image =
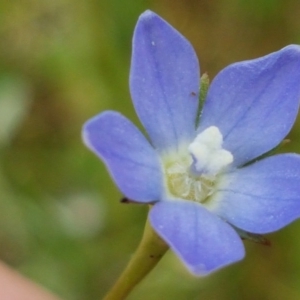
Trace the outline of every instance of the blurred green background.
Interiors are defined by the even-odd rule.
[[[147,212],[147,206],[119,204],[121,195],[113,183],[103,165],[94,155],[83,146],[81,139],[81,126],[88,118],[106,109],[118,110],[136,122],[138,121],[131,103],[128,85],[132,33],[139,14],[148,9],[152,9],[168,21],[191,41],[199,56],[202,72],[207,71],[212,78],[220,69],[233,62],[253,58],[272,52],[290,43],[300,43],[300,0],[255,0],[251,1],[235,0],[76,0],[1,0],[0,5],[0,248],[0,258],[24,274],[66,299],[83,300],[100,299],[122,271],[136,247],[141,236]],[[271,248],[245,241],[247,256],[243,261],[203,278],[196,278],[190,275],[175,256],[170,251],[154,271],[137,287],[128,300],[189,299],[232,300],[236,299],[291,300],[300,299],[300,220],[277,233],[268,236],[272,243]],[[282,150],[300,152],[299,121],[289,136],[293,141]]]

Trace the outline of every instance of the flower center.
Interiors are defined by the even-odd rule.
[[[230,152],[222,148],[223,139],[222,135],[217,127],[211,126],[200,133],[188,147],[188,153],[187,153],[168,162],[165,166],[168,191],[174,196],[179,198],[204,203],[213,194],[218,177],[226,167],[232,163],[233,157]]]

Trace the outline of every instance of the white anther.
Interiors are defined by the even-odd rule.
[[[217,127],[211,126],[199,134],[198,135],[193,142],[189,145],[188,149],[193,159],[193,163],[191,167],[192,172],[198,175],[206,174],[207,175],[215,175],[220,172],[223,168],[227,166],[233,162],[233,158],[232,154],[228,151],[222,148],[223,138],[222,134]]]

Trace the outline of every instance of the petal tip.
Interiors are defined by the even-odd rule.
[[[280,55],[283,55],[288,58],[293,60],[294,61],[296,60],[297,62],[300,58],[300,46],[295,44],[292,44],[285,47],[278,51],[279,54],[280,52]]]
[[[284,51],[292,52],[296,53],[300,53],[300,46],[295,44],[292,44],[287,46],[281,49]]]
[[[147,10],[141,14],[138,19],[138,21],[136,25],[136,31],[137,29],[138,28],[142,28],[139,30],[158,26],[161,26],[162,23],[168,23],[157,14],[150,10]]]
[[[139,20],[140,21],[148,21],[154,18],[158,17],[158,15],[152,11],[151,10],[147,10],[145,11],[140,15]]]
[[[199,264],[190,264],[186,262],[185,263],[188,269],[193,275],[198,276],[206,276],[216,272],[228,266],[236,263],[244,259],[245,255],[245,249],[241,241],[240,245],[235,248],[235,256],[231,259],[215,265],[203,264],[205,263]]]
[[[100,130],[99,128],[102,124],[102,123],[109,119],[114,118],[118,115],[120,115],[120,113],[113,111],[108,110],[100,113],[99,114],[92,117],[85,122],[82,127],[81,135],[83,143],[91,150],[97,154],[99,154],[94,146],[95,133]]]

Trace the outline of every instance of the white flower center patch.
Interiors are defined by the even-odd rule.
[[[223,140],[222,135],[217,127],[211,126],[200,133],[188,147],[188,153],[168,162],[165,166],[168,191],[174,196],[179,198],[204,203],[213,193],[219,176],[223,170],[233,162],[233,157],[230,152],[222,148]]]

